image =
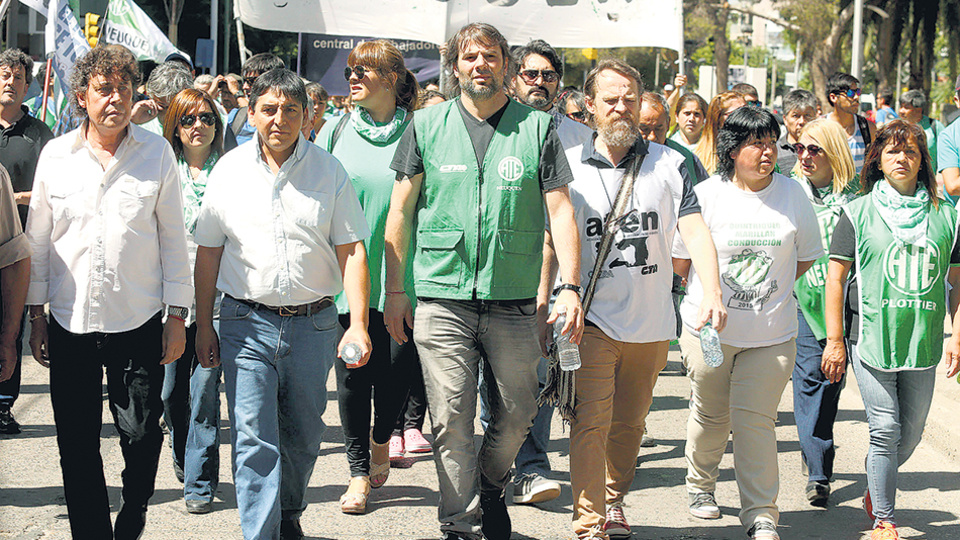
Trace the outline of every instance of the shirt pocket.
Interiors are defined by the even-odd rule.
[[[48,190],[53,222],[64,221],[70,221],[81,217],[84,214],[83,203],[82,185],[49,185]]]
[[[318,229],[324,223],[330,221],[333,204],[333,195],[327,192],[304,190],[293,190],[283,199],[285,215],[294,222],[311,229]]]
[[[152,214],[155,208],[159,190],[159,181],[153,180],[143,180],[130,177],[118,180],[118,207],[121,217],[127,222],[142,221]]]
[[[463,243],[464,231],[455,229],[444,229],[440,230],[420,230],[417,239],[418,259],[414,267],[416,280],[451,286],[460,286],[462,277],[464,256]]]

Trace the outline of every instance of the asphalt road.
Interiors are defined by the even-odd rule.
[[[671,361],[660,380],[648,426],[658,445],[641,451],[636,478],[624,509],[636,539],[746,539],[737,517],[739,499],[732,467],[731,447],[724,458],[717,493],[723,516],[715,521],[701,521],[687,514],[683,454],[689,383],[679,372],[678,352],[671,352]],[[337,502],[348,481],[348,470],[343,449],[334,382],[331,375],[328,407],[324,418],[329,427],[307,495],[309,505],[301,521],[308,538],[337,539],[407,539],[438,538],[436,473],[431,454],[422,454],[393,469],[388,483],[371,495],[366,516],[342,515]],[[22,394],[13,411],[24,428],[21,435],[0,437],[0,539],[69,539],[46,371],[30,357],[25,357]],[[868,539],[870,524],[860,506],[865,484],[863,461],[868,443],[865,417],[855,382],[851,377],[844,391],[837,426],[838,457],[832,498],[826,510],[808,506],[803,495],[805,479],[800,473],[800,456],[792,410],[792,390],[789,383],[781,401],[777,432],[779,442],[781,537],[788,539]],[[911,460],[901,468],[897,515],[904,539],[960,540],[960,464],[957,453],[960,442],[960,384],[943,378],[941,369],[935,400],[923,442]],[[224,398],[221,481],[214,512],[199,517],[185,512],[182,490],[173,473],[169,448],[164,445],[156,491],[149,510],[144,540],[241,539],[230,467],[229,437]],[[567,440],[560,421],[554,417],[549,457],[554,470],[551,476],[564,486],[560,498],[537,507],[509,506],[515,539],[570,539],[571,499]],[[122,464],[116,433],[108,409],[104,407],[102,452],[114,511],[119,501],[119,483]]]

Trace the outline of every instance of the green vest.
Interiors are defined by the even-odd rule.
[[[825,254],[814,262],[813,266],[795,282],[794,290],[801,310],[807,323],[817,340],[822,340],[826,338],[825,312],[825,289],[829,259],[829,244],[841,212],[841,207],[812,203],[818,220]]]
[[[419,297],[458,299],[505,300],[535,298],[539,284],[545,223],[544,205],[539,180],[540,154],[552,119],[549,115],[510,101],[500,120],[482,163],[478,159],[455,99],[417,112],[414,119],[417,142],[422,158],[424,170],[417,210],[417,242],[413,267],[416,292]]]
[[[857,352],[868,365],[883,370],[922,369],[935,366],[941,359],[943,340],[943,323],[946,312],[945,280],[956,238],[957,212],[951,205],[941,203],[938,209],[930,208],[926,247],[902,246],[895,239],[874,205],[872,197],[867,195],[846,205],[846,212],[852,223],[856,234],[856,260],[859,290],[860,324]]]

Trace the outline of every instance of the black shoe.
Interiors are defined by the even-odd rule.
[[[145,527],[146,511],[141,509],[132,508],[128,509],[123,507],[121,502],[121,511],[119,512],[114,525],[114,538],[117,540],[136,540],[140,538]]]
[[[280,528],[280,540],[302,540],[304,536],[302,529],[300,525],[299,519],[291,519],[287,520],[282,520]]]
[[[0,407],[0,434],[20,434],[21,432],[20,426],[13,416],[11,410],[10,406],[5,405]]]
[[[485,540],[509,540],[512,530],[510,518],[506,507],[505,498],[503,494],[496,496],[486,496],[481,494],[480,502],[482,513],[482,532]]]
[[[826,507],[831,491],[830,483],[826,481],[811,481],[807,483],[805,492],[807,498],[811,505],[821,507]]]
[[[195,514],[205,514],[209,513],[213,510],[212,502],[198,499],[185,499],[185,505],[188,513]]]

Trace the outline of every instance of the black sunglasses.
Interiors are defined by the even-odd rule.
[[[244,77],[243,80],[243,84],[248,86],[252,88],[257,78],[258,77],[255,76],[251,77]]]
[[[798,142],[793,145],[794,150],[797,156],[801,156],[806,150],[809,153],[811,157],[818,157],[823,149],[816,145],[811,144],[806,146]]]
[[[584,111],[576,111],[574,112],[566,113],[567,117],[573,120],[581,122],[587,118],[587,113]]]
[[[351,74],[355,74],[357,79],[359,80],[363,79],[368,71],[374,71],[363,66],[359,65],[352,68],[348,66],[344,70],[344,76],[345,80],[349,81],[351,77]]]
[[[529,69],[520,71],[519,74],[524,81],[528,84],[535,82],[538,77],[542,77],[543,82],[548,83],[552,83],[559,80],[559,74],[553,70],[539,70]]]
[[[213,112],[205,112],[198,115],[189,114],[182,116],[179,123],[183,127],[188,128],[193,126],[198,119],[205,125],[209,127],[215,125],[216,118]]]

